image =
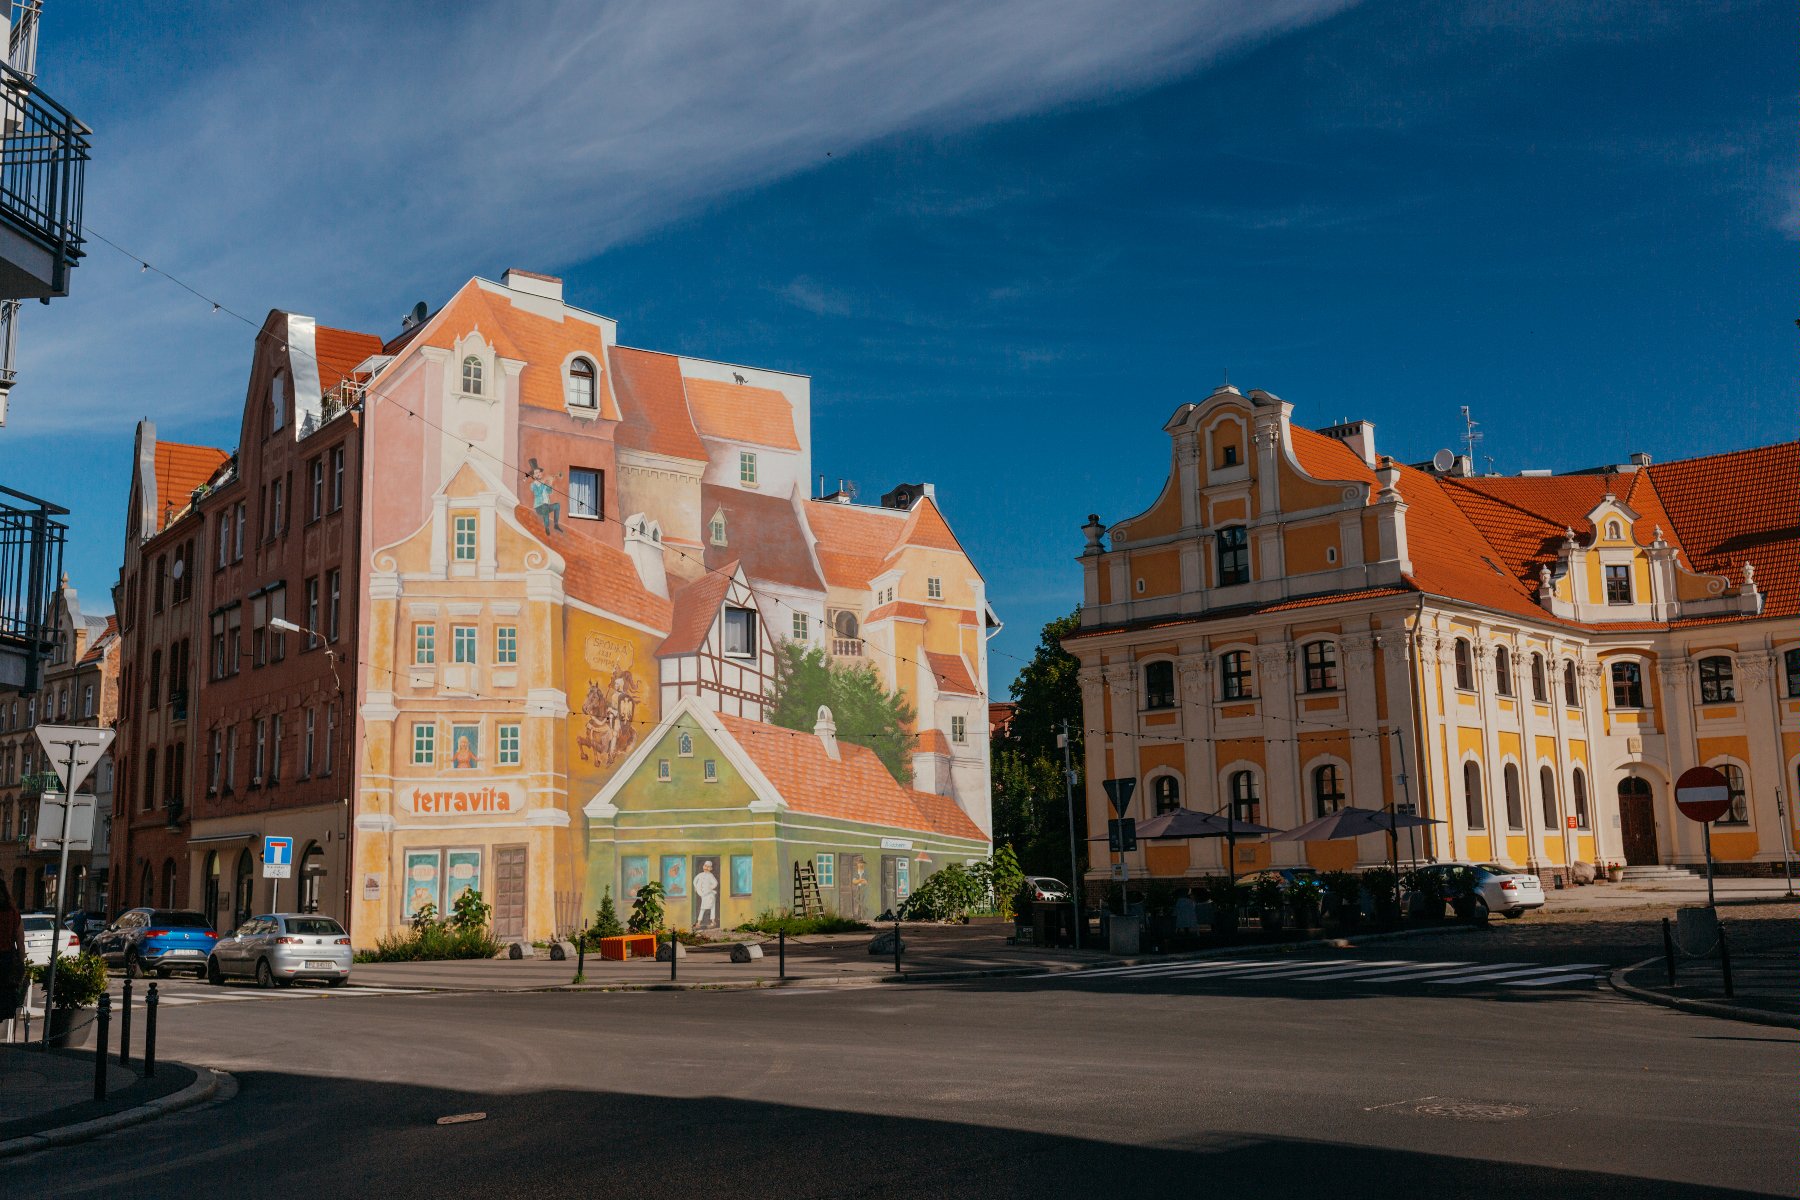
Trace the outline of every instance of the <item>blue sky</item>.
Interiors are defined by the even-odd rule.
[[[1793,263],[1800,218],[1793,168],[1792,14],[1784,4],[1150,4],[536,6],[383,8],[362,16],[323,6],[193,7],[51,3],[39,52],[42,84],[96,129],[86,211],[91,227],[257,320],[274,306],[386,335],[416,299],[437,305],[466,277],[518,266],[564,274],[570,299],[620,320],[623,342],[811,374],[817,470],[875,496],[900,480],[931,480],[1008,626],[994,644],[1001,681],[1079,593],[1079,526],[1091,510],[1115,521],[1149,504],[1167,471],[1166,417],[1223,379],[1284,396],[1303,425],[1373,419],[1380,451],[1417,461],[1455,440],[1463,403],[1480,419],[1495,471],[1592,466],[1642,449],[1663,460],[1795,437]],[[104,608],[119,558],[133,423],[148,414],[169,439],[231,444],[250,358],[250,331],[97,243],[64,302],[26,309],[11,423],[0,435],[0,480],[75,509],[69,570],[88,603]]]

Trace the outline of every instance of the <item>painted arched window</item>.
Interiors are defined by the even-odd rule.
[[[1606,527],[1606,535],[1609,540],[1620,540],[1622,536],[1622,528],[1619,522],[1615,520],[1609,521]]]
[[[1585,774],[1579,766],[1572,772],[1572,797],[1578,829],[1590,829],[1589,807]]]
[[[1563,687],[1565,704],[1570,707],[1578,707],[1580,702],[1578,682],[1574,660],[1566,660],[1563,669]]]
[[[1257,777],[1252,770],[1239,770],[1230,775],[1229,786],[1233,815],[1238,821],[1258,822],[1260,803]]]
[[[1453,650],[1456,687],[1463,690],[1472,690],[1474,686],[1472,656],[1470,642],[1464,638],[1456,638]]]
[[[568,368],[567,402],[570,407],[592,409],[597,407],[597,374],[594,364],[586,358],[578,357],[573,360]]]
[[[1146,663],[1143,670],[1144,704],[1146,709],[1166,709],[1176,707],[1174,663],[1164,660]]]
[[[465,394],[478,396],[483,394],[483,366],[478,356],[469,355],[462,361],[462,390]]]
[[[1304,646],[1303,657],[1305,670],[1304,687],[1307,692],[1335,691],[1338,687],[1338,665],[1336,644],[1330,641],[1315,641]]]
[[[1749,822],[1744,772],[1742,768],[1734,763],[1718,763],[1718,769],[1725,776],[1730,804],[1726,813],[1718,819],[1718,824],[1744,825]]]
[[[1542,654],[1534,652],[1531,657],[1530,673],[1531,677],[1532,697],[1535,702],[1542,703],[1548,703],[1547,682],[1544,659]]]
[[[1730,702],[1736,700],[1733,662],[1728,656],[1715,655],[1701,659],[1698,665],[1701,699],[1701,703],[1713,703]]]
[[[1339,767],[1334,764],[1323,764],[1313,771],[1313,786],[1316,816],[1323,817],[1342,808],[1346,799]]]
[[[1164,775],[1156,778],[1153,782],[1154,807],[1156,816],[1176,810],[1180,806],[1180,790],[1178,781],[1174,776]]]
[[[1248,699],[1254,696],[1252,671],[1249,651],[1233,651],[1220,656],[1220,667],[1221,698],[1227,700]]]
[[[859,625],[854,614],[846,610],[838,613],[835,619],[834,627],[837,637],[845,639],[857,639],[859,635]]]
[[[1644,700],[1641,665],[1634,660],[1613,663],[1610,669],[1612,687],[1613,708],[1644,708]]]
[[[1543,816],[1543,827],[1547,830],[1557,829],[1560,824],[1558,817],[1555,789],[1555,779],[1553,770],[1548,765],[1540,768],[1540,798]]]
[[[1509,830],[1522,831],[1525,826],[1521,779],[1518,767],[1512,763],[1506,763],[1503,772],[1503,782],[1508,826]]]
[[[1482,830],[1486,829],[1484,800],[1482,793],[1481,769],[1478,763],[1471,760],[1464,764],[1463,775],[1467,824],[1470,830]]]
[[[1495,650],[1495,693],[1502,696],[1512,696],[1513,690],[1510,652],[1506,646],[1497,646]]]

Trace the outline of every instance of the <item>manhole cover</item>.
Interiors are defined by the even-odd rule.
[[[1470,1120],[1500,1121],[1518,1119],[1528,1116],[1532,1110],[1525,1106],[1491,1102],[1435,1099],[1412,1106],[1417,1115]]]

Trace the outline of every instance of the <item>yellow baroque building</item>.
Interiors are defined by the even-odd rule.
[[[1800,760],[1800,441],[1662,464],[1634,454],[1629,463],[1562,475],[1476,476],[1454,455],[1415,468],[1376,453],[1373,425],[1357,420],[1314,432],[1291,423],[1291,406],[1268,392],[1224,387],[1169,418],[1170,473],[1159,497],[1136,517],[1087,524],[1081,628],[1064,643],[1079,660],[1088,768],[1088,835],[1105,840],[1108,777],[1139,781],[1128,815],[1142,820],[1179,805],[1289,828],[1341,806],[1406,806],[1437,821],[1400,854],[1555,870],[1570,862],[1693,865],[1703,861],[1702,828],[1677,812],[1672,785],[1689,766],[1711,764],[1728,777],[1733,807],[1713,828],[1714,859],[1728,872],[1776,872],[1795,843],[1792,810]],[[1237,869],[1307,864],[1326,869],[1385,860],[1385,838],[1357,842],[1237,843]],[[1126,863],[1132,877],[1194,878],[1222,870],[1222,842],[1142,842]]]

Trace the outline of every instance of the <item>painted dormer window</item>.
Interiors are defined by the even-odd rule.
[[[468,395],[479,396],[483,394],[483,367],[480,358],[471,354],[462,361],[461,390]]]
[[[751,609],[729,606],[724,609],[724,652],[728,657],[741,658],[755,658],[757,654],[757,643],[755,614]]]
[[[1629,564],[1610,564],[1605,566],[1605,582],[1606,600],[1609,605],[1629,605],[1633,602],[1632,593],[1631,568]]]
[[[597,408],[597,372],[594,364],[586,358],[577,357],[569,364],[566,395],[568,405],[573,408],[589,409]]]
[[[718,546],[727,546],[727,537],[725,517],[722,508],[715,512],[709,524],[709,537],[712,544]]]

